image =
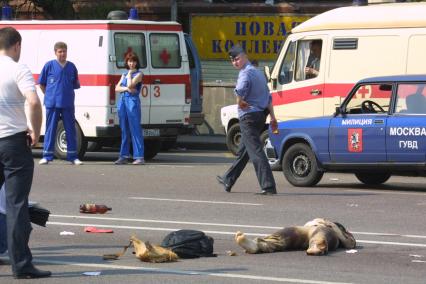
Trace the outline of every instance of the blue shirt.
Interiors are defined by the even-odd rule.
[[[248,103],[249,107],[245,109],[238,108],[238,112],[239,118],[248,113],[253,112],[260,111],[264,111],[268,107],[272,100],[270,93],[267,86],[266,78],[262,73],[249,63],[248,63],[240,70],[236,86],[234,91],[235,95],[240,97]]]
[[[71,62],[67,61],[64,67],[56,60],[51,60],[46,63],[41,72],[38,83],[46,87],[44,101],[44,105],[48,107],[65,108],[74,107],[75,96],[74,89],[80,88],[80,84],[78,78],[78,72],[76,66]]]
[[[131,93],[127,91],[123,92],[123,95],[139,95],[140,92],[142,87],[142,82],[138,82],[135,87],[136,91],[137,92]],[[127,85],[127,78],[126,76],[128,72],[124,72],[126,73],[123,73],[123,79],[121,83],[121,86],[126,87]],[[142,71],[138,70],[130,75],[132,79]]]

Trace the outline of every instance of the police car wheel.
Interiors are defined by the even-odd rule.
[[[303,143],[298,143],[291,146],[284,154],[282,162],[282,167],[284,175],[289,183],[293,185],[298,187],[309,186],[313,186],[317,184],[321,179],[323,175],[323,171],[319,171],[317,162],[316,158],[314,154],[309,146]]]
[[[54,154],[56,158],[61,159],[66,159],[67,153],[67,149],[66,134],[63,122],[61,119],[58,123],[57,128],[55,139],[55,143]],[[81,160],[83,158],[87,150],[87,147],[88,143],[84,138],[83,134],[78,124],[76,122],[75,127],[76,127],[77,145],[77,150],[78,156]]]
[[[228,148],[232,153],[232,154],[236,155],[238,151],[239,145],[241,141],[241,132],[240,127],[238,123],[237,123],[233,125],[232,125],[227,132],[226,139],[226,143]]]
[[[356,176],[358,180],[367,185],[378,185],[386,182],[391,176],[391,174],[386,172],[380,173],[382,172],[372,172],[366,173],[368,172],[364,172],[360,173],[355,173],[355,177]]]

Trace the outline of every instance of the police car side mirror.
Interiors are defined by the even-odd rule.
[[[339,106],[340,107],[336,107],[335,110],[333,117],[336,117],[342,113],[341,107]]]

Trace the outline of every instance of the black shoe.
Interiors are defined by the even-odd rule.
[[[34,267],[30,270],[31,271],[20,273],[18,273],[14,274],[14,278],[17,279],[28,279],[43,278],[52,276],[50,271],[46,271],[40,270]]]
[[[270,191],[263,190],[260,192],[255,193],[255,195],[274,195],[278,193]]]
[[[216,178],[219,183],[223,185],[224,189],[226,192],[230,192],[232,187],[232,185],[226,184],[223,178],[224,177],[218,176]]]

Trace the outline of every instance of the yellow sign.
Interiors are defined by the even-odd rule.
[[[191,22],[192,30],[192,38],[202,59],[228,59],[227,53],[236,43],[244,48],[249,56],[250,60],[274,60],[284,42],[285,38],[292,28],[311,17],[306,15],[298,16],[225,16],[202,15],[194,15]]]

